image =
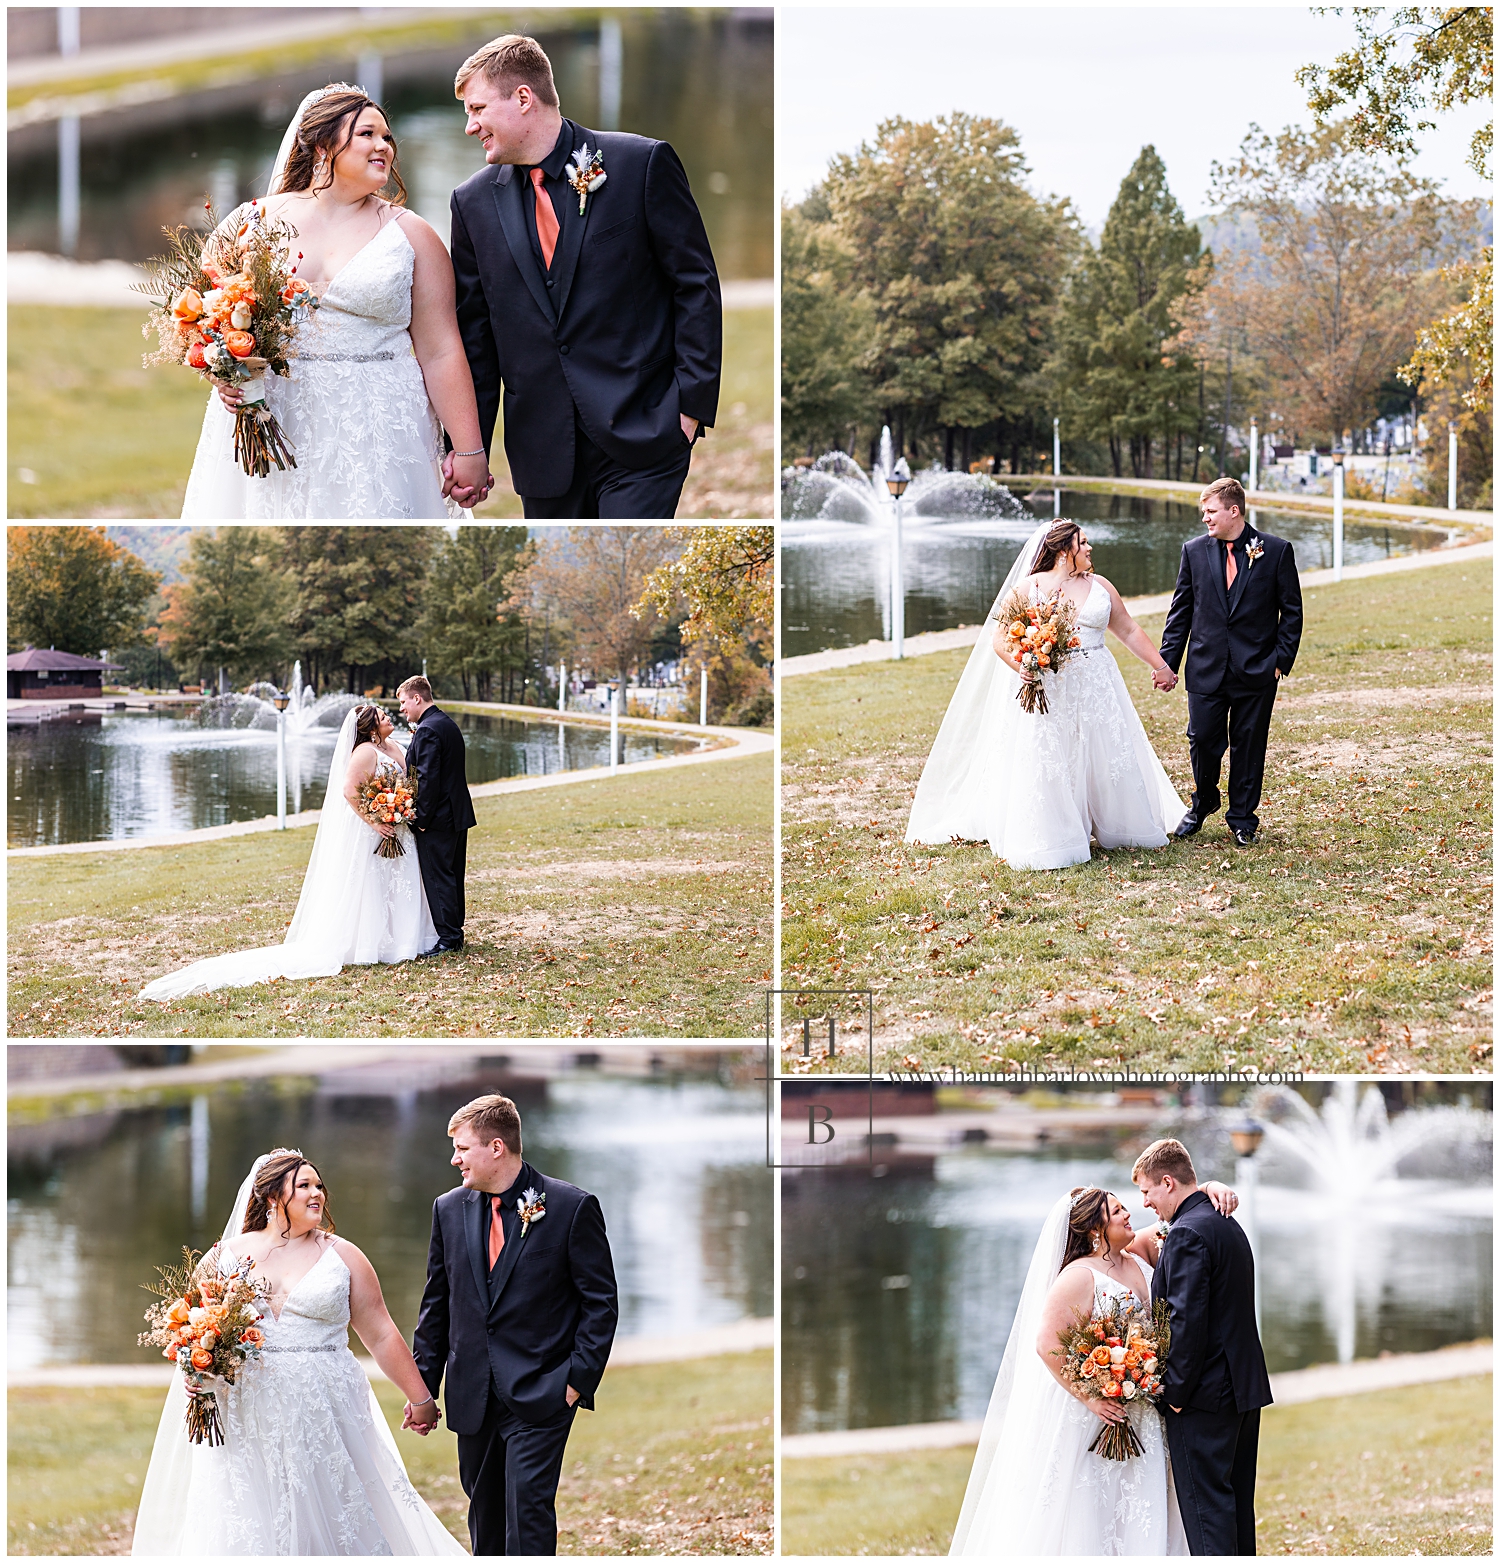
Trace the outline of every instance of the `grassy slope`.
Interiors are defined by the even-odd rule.
[[[580,1413],[571,1436],[558,1496],[560,1553],[764,1553],[770,1551],[772,1362],[769,1351],[682,1363],[610,1369],[593,1414]],[[86,1390],[13,1389],[9,1393],[9,1549],[10,1554],[118,1554],[128,1552],[135,1511],[163,1402],[159,1390],[113,1388]],[[449,1528],[467,1544],[466,1503],[458,1483],[455,1440],[445,1427],[425,1439],[395,1432],[412,1481]],[[394,1432],[400,1427],[402,1397],[384,1383],[376,1392]]]
[[[169,367],[141,368],[141,354],[157,345],[140,337],[144,310],[15,306],[9,308],[8,365],[8,514],[12,517],[177,517],[201,427],[207,392],[198,377]],[[772,514],[771,311],[767,309],[726,312],[723,412],[717,429],[696,447],[681,514],[686,518],[763,517]],[[521,505],[511,488],[499,439],[493,451],[499,488],[477,517],[487,521],[521,516]],[[36,475],[34,484],[19,480],[23,467]]]
[[[1448,566],[1309,590],[1302,652],[1272,724],[1259,844],[1244,852],[1231,847],[1220,814],[1196,837],[1156,851],[1096,852],[1091,864],[1051,873],[1015,873],[980,844],[909,848],[901,843],[912,794],[966,654],[946,653],[793,678],[783,691],[783,986],[876,987],[878,1060],[886,1065],[1116,1064],[1369,1071],[1490,1069],[1491,595],[1488,568]],[[1183,692],[1154,693],[1146,668],[1111,642],[1155,750],[1184,797],[1190,791]],[[785,1043],[787,1067],[799,1067],[800,1036]],[[1159,640],[1161,617],[1142,623]]]
[[[161,1006],[134,1001],[144,982],[193,958],[278,942],[291,918],[314,834],[312,828],[176,847],[12,860],[9,865],[9,1029],[12,1036],[149,1034],[155,1036],[747,1035],[757,1033],[771,967],[771,755],[476,800],[479,825],[469,841],[466,943],[463,955],[393,967],[351,967],[335,978],[230,990]]]
[[[1476,1378],[1268,1410],[1262,1415],[1256,1507],[1259,1553],[1314,1555],[1482,1555],[1491,1549],[1492,1378]],[[787,1461],[782,1472],[782,1547],[786,1553],[863,1555],[947,1553],[974,1452],[960,1449],[903,1454]]]

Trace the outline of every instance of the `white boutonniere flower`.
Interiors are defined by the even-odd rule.
[[[1254,563],[1263,555],[1264,551],[1263,541],[1257,536],[1249,539],[1246,546],[1247,564],[1247,570],[1253,567]]]
[[[522,1228],[521,1237],[524,1238],[531,1224],[544,1218],[545,1214],[545,1193],[529,1187],[517,1202],[517,1212],[521,1220]]]
[[[604,171],[602,149],[596,149],[591,156],[587,141],[573,154],[573,160],[566,165],[566,173],[570,184],[579,197],[579,214],[584,215],[587,197],[606,182],[607,176]]]

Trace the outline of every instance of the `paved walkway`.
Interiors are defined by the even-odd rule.
[[[618,1367],[685,1361],[770,1349],[775,1345],[774,1319],[757,1318],[699,1331],[662,1336],[617,1338],[610,1353],[609,1366]],[[164,1361],[126,1364],[73,1365],[9,1371],[7,1381],[9,1388],[164,1387],[170,1383],[175,1369]],[[371,1358],[361,1355],[356,1359],[372,1382],[384,1382],[387,1378]]]
[[[1494,543],[1485,542],[1438,549],[1345,567],[1344,580],[1368,578],[1435,566],[1492,561]],[[785,677],[892,659],[892,642],[871,641],[864,644],[782,659],[778,675]],[[978,630],[977,625],[907,637],[904,648],[906,657],[973,647]],[[1165,612],[1170,604],[1171,592],[1124,600],[1131,614],[1137,618]],[[1334,583],[1331,568],[1302,572],[1299,581],[1304,590]]]
[[[774,752],[775,734],[748,728],[700,727],[633,718],[620,726],[677,733],[685,737],[708,737],[718,741],[718,746],[698,752],[621,765],[617,778]],[[255,820],[151,836],[13,849],[6,851],[9,859],[187,845],[279,829],[276,815]],[[470,795],[477,799],[573,784],[611,780],[607,765],[537,777],[511,778],[470,786]],[[287,830],[318,824],[322,810],[309,810],[287,816]],[[530,719],[548,719],[549,713],[528,707],[473,706],[468,709],[527,713]],[[550,717],[574,723],[586,719],[578,713],[550,713]],[[589,718],[596,725],[608,718]]]
[[[1430,1352],[1395,1355],[1347,1364],[1332,1364],[1271,1375],[1271,1388],[1275,1404],[1283,1406],[1492,1373],[1494,1348],[1490,1342],[1478,1342]],[[783,1436],[780,1453],[787,1458],[815,1458],[866,1455],[977,1445],[982,1426],[981,1421],[954,1421]]]

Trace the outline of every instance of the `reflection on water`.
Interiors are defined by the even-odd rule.
[[[276,730],[200,727],[194,717],[161,713],[78,716],[8,728],[8,844],[14,847],[116,839],[258,819],[276,812]],[[467,780],[472,785],[513,776],[542,775],[609,765],[609,728],[461,713],[453,714],[465,736]],[[288,811],[321,807],[338,726],[318,727],[287,740]],[[620,735],[622,764],[657,758],[695,748],[698,740],[624,729]]]
[[[1153,1219],[1130,1184],[1129,1164],[1085,1152],[1025,1154],[972,1150],[938,1156],[928,1172],[891,1170],[888,1176],[806,1173],[783,1179],[783,1427],[788,1433],[983,1417],[1038,1234],[1050,1205],[1073,1186],[1095,1184],[1120,1193],[1137,1227]],[[1356,1356],[1430,1349],[1491,1334],[1492,1193],[1489,1185],[1406,1181],[1397,1192],[1386,1184],[1375,1197],[1336,1209],[1309,1191],[1262,1187],[1258,1194],[1264,1343],[1271,1372],[1337,1360],[1337,1310],[1354,1308]]]
[[[263,193],[284,128],[305,92],[337,78],[370,87],[390,114],[411,206],[447,238],[450,190],[484,166],[452,91],[455,67],[498,31],[491,12],[458,38],[382,60],[376,85],[368,62],[350,58],[176,99],[82,118],[78,258],[140,261],[162,250],[161,227],[196,220],[207,194],[221,211]],[[769,11],[618,9],[610,13],[621,55],[616,97],[617,112],[601,101],[600,24],[517,16],[514,25],[533,28],[552,61],[564,113],[581,123],[669,140],[684,161],[723,277],[760,278],[772,276],[772,34]],[[48,122],[9,137],[8,248],[56,252],[59,247],[57,127]]]
[[[337,1229],[372,1259],[397,1326],[410,1339],[425,1278],[432,1201],[458,1183],[445,1130],[453,1109],[486,1090],[511,1093],[521,1108],[526,1159],[539,1170],[599,1195],[620,1284],[620,1336],[685,1332],[772,1313],[772,1183],[764,1165],[764,1115],[760,1093],[707,1079],[666,1082],[618,1080],[577,1073],[547,1082],[480,1065],[470,1077],[388,1091],[359,1083],[359,1073],[211,1091],[180,1107],[142,1108],[74,1122],[74,1129],[12,1130],[8,1154],[8,1360],[12,1369],[52,1362],[130,1362],[147,1360],[135,1340],[148,1296],[139,1288],[186,1243],[201,1249],[219,1238],[241,1181],[256,1156],[278,1145],[297,1146],[320,1165]]]
[[[790,656],[889,637],[890,530],[887,526],[815,521],[782,523],[782,576],[783,654]],[[905,526],[902,562],[906,589],[905,632],[909,635],[982,622],[1025,540],[1052,508],[1050,491],[1036,500],[1033,518],[979,523],[919,521]],[[1061,513],[1083,523],[1093,546],[1094,568],[1128,597],[1171,591],[1175,581],[1183,542],[1203,531],[1196,506],[1179,501],[1064,490]],[[1332,566],[1332,522],[1319,516],[1252,506],[1254,525],[1293,543],[1301,570]],[[1351,565],[1433,546],[1442,540],[1441,534],[1410,527],[1348,522],[1343,557]]]

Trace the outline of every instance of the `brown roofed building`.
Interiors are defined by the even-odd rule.
[[[39,650],[28,646],[22,651],[7,656],[7,699],[85,699],[102,697],[102,672],[122,669],[122,665],[53,650]]]

